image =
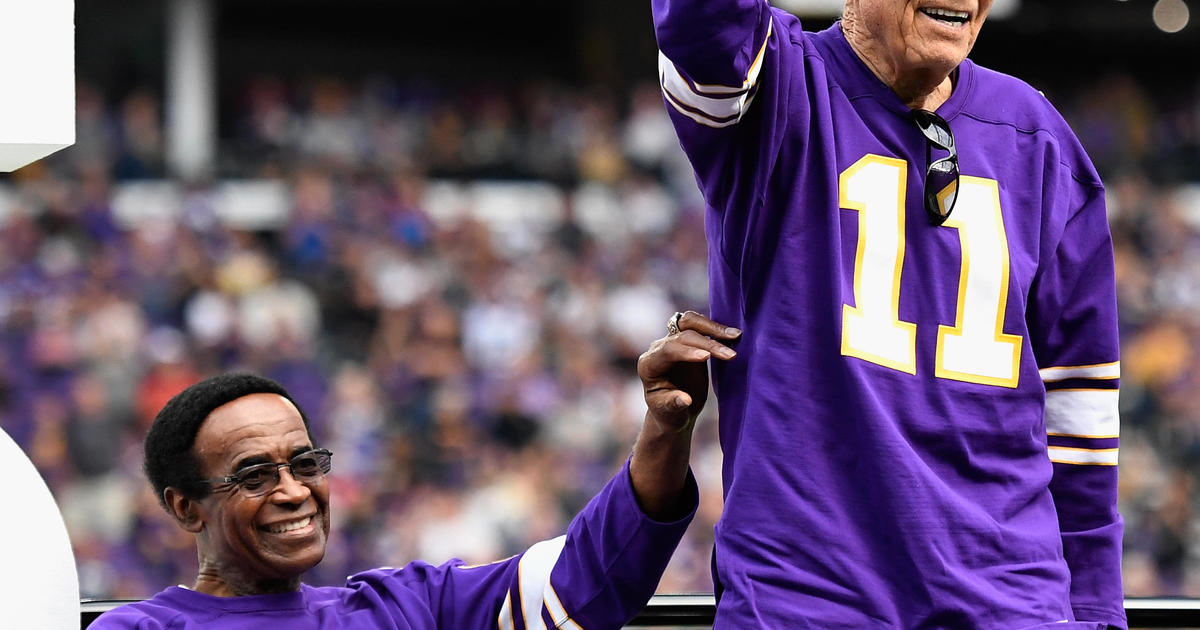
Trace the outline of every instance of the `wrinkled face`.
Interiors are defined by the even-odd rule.
[[[992,4],[992,0],[849,0],[852,5],[870,36],[882,44],[879,48],[891,58],[887,61],[902,75],[923,71],[931,71],[948,74],[965,59],[973,46],[982,25]]]
[[[327,479],[321,478],[306,485],[298,482],[285,467],[279,469],[280,480],[271,492],[257,497],[246,497],[239,489],[217,490],[198,502],[204,526],[198,537],[203,562],[213,565],[225,582],[232,583],[293,579],[323,559],[329,527],[329,489]],[[258,393],[242,397],[215,409],[202,424],[193,447],[200,462],[202,477],[210,479],[233,475],[240,469],[257,464],[286,462],[296,455],[313,448],[299,412],[289,400],[276,394]]]

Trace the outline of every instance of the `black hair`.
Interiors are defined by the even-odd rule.
[[[297,407],[311,441],[312,437],[308,418],[300,406],[281,384],[268,378],[248,373],[230,373],[212,377],[193,384],[169,400],[156,416],[145,439],[143,469],[161,505],[165,508],[164,489],[174,486],[190,498],[197,499],[207,496],[210,488],[201,482],[200,464],[192,449],[200,427],[213,410],[239,398],[256,393],[273,393],[284,397]]]

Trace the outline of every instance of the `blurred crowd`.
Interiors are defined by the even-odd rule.
[[[332,531],[327,556],[305,581],[338,584],[352,571],[414,559],[484,561],[501,558],[557,533],[627,456],[644,410],[635,360],[676,309],[705,310],[707,299],[702,204],[653,84],[619,95],[546,83],[448,92],[375,80],[354,84],[328,79],[291,83],[266,77],[246,86],[226,124],[216,182],[173,182],[167,174],[160,98],[138,90],[112,103],[90,85],[78,88],[78,144],[0,181],[0,425],[25,448],[51,487],[67,520],[85,597],[140,597],[195,578],[191,538],[166,518],[141,475],[141,440],[156,411],[169,397],[201,376],[232,369],[254,370],[283,382],[308,412],[318,443],[334,451]],[[1194,512],[1200,441],[1200,176],[1200,97],[1164,102],[1121,75],[1076,92],[1050,95],[1074,125],[1108,183],[1117,258],[1123,344],[1122,509],[1126,519],[1126,584],[1128,595],[1200,594],[1200,520]],[[708,591],[711,530],[721,506],[715,404],[698,426],[693,464],[702,490],[701,510],[661,585],[663,592]],[[245,179],[275,182],[287,204],[281,220],[249,226],[222,218],[216,186]],[[179,199],[170,212],[129,212],[122,190],[165,179]]]

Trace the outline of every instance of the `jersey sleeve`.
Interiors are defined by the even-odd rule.
[[[665,523],[652,520],[643,514],[635,499],[627,464],[573,520],[565,535],[535,544],[519,555],[488,565],[466,566],[457,560],[437,567],[417,562],[397,570],[377,570],[355,576],[347,586],[387,591],[397,607],[414,593],[426,602],[438,628],[498,628],[502,630],[542,630],[550,628],[601,630],[618,630],[641,611],[651,596],[698,503],[698,493],[690,471],[688,483],[692,513],[677,522]]]
[[[659,77],[665,104],[683,148],[693,166],[700,187],[709,206],[719,212],[731,207],[742,207],[760,195],[771,160],[784,136],[781,132],[787,101],[783,78],[791,48],[781,43],[790,25],[798,24],[794,16],[771,9],[766,0],[651,0],[655,30],[659,48]]]
[[[1046,392],[1045,420],[1048,452],[1054,468],[1050,487],[1058,513],[1065,557],[1071,572],[1071,605],[1078,620],[1106,622],[1114,627],[1126,628],[1121,577],[1121,546],[1123,523],[1117,508],[1119,417],[1118,411],[1119,347],[1113,252],[1105,209],[1103,187],[1066,177],[1065,195],[1075,210],[1067,221],[1053,255],[1042,266],[1030,299],[1030,323],[1035,353]]]

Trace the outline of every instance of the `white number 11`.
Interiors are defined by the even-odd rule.
[[[911,374],[917,374],[915,354],[917,323],[901,321],[898,313],[905,244],[905,205],[907,165],[903,160],[868,154],[842,173],[839,182],[840,207],[858,212],[858,237],[854,275],[854,305],[843,305],[841,354],[851,356]],[[1013,388],[1017,386],[1022,337],[1002,332],[1007,302],[1010,264],[1007,239],[1001,213],[997,181],[963,175],[960,181],[955,211],[944,225],[957,230],[962,250],[955,325],[939,325],[935,365],[936,377]]]

